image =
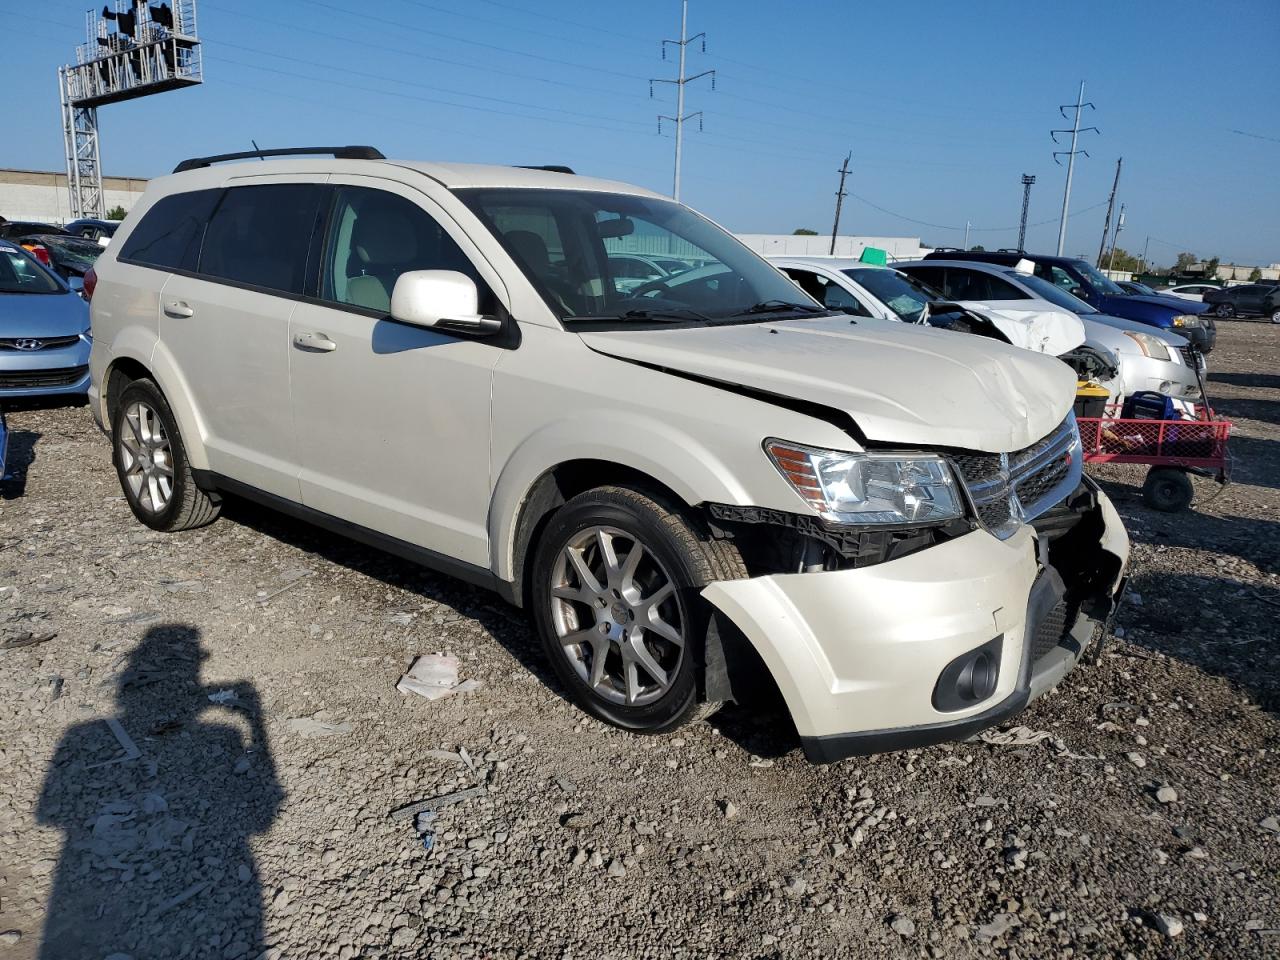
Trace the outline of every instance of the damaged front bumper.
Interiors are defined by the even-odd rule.
[[[759,654],[785,698],[809,760],[826,763],[853,755],[917,747],[967,737],[1016,713],[1063,678],[1078,662],[1096,631],[1110,620],[1121,592],[1129,547],[1122,521],[1102,491],[1087,478],[1065,503],[1005,541],[979,530],[906,556],[863,568],[766,576],[711,583],[701,594],[739,629]]]

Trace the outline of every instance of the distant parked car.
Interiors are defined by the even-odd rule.
[[[1204,301],[1218,318],[1226,318],[1238,316],[1261,316],[1269,318],[1273,323],[1280,324],[1280,286],[1261,284],[1247,284],[1214,290],[1204,295]]]
[[[71,235],[97,242],[105,246],[120,225],[121,221],[106,220],[87,218],[73,221],[65,225],[64,230]]]
[[[1135,281],[1115,281],[1118,286],[1127,293],[1131,295],[1148,296],[1158,296],[1158,293],[1152,288],[1145,284]]]
[[[19,243],[45,265],[50,268],[66,281],[81,280],[104,249],[99,243],[69,235],[36,235],[23,238]]]
[[[1208,284],[1184,284],[1160,289],[1157,293],[1163,295],[1167,295],[1196,302],[1201,302],[1205,293],[1220,290],[1220,286]]]
[[[1060,356],[1078,347],[1086,339],[1081,323],[1072,315],[1045,305],[1025,295],[1008,297],[990,287],[1001,282],[996,278],[979,290],[955,290],[945,294],[936,286],[899,270],[846,258],[814,257],[767,257],[769,261],[825,306],[854,314],[908,322],[929,322],[935,326],[955,326],[939,315],[968,312],[977,316],[955,319],[968,332],[983,333],[973,325],[984,322],[990,325],[990,334],[1022,348]],[[922,313],[926,304],[932,305],[929,314]]]
[[[88,305],[63,281],[17,244],[0,240],[0,400],[63,394],[86,394],[90,381],[88,365],[91,343]]]
[[[617,292],[628,293],[644,285],[667,276],[673,273],[650,257],[636,254],[610,253],[608,257],[609,270]]]
[[[1057,285],[1105,314],[1142,323],[1188,337],[1204,355],[1212,351],[1216,337],[1216,328],[1211,317],[1204,314],[1205,307],[1164,295],[1141,296],[1129,295],[1084,259],[1021,252],[948,250],[944,248],[929,253],[925,259],[974,260],[1013,267],[1023,260],[1030,261],[1037,276]]]
[[[952,295],[971,291],[980,292],[984,285],[1008,299],[1019,296],[1033,298],[1029,302],[1049,305],[1077,314],[1084,327],[1087,347],[1109,351],[1117,360],[1119,383],[1113,385],[1124,398],[1140,391],[1157,392],[1188,404],[1199,399],[1201,394],[1199,373],[1205,372],[1205,363],[1184,337],[1137,322],[1103,314],[1082,300],[1033,272],[975,261],[924,260],[897,264],[900,270]]]
[[[14,240],[37,234],[54,235],[66,233],[62,228],[50,223],[34,221],[2,221],[0,225],[0,239]]]

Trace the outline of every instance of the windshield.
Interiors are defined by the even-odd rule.
[[[96,242],[72,237],[41,236],[39,241],[49,249],[58,264],[71,266],[82,272],[92,266],[104,248]]]
[[[7,249],[0,249],[0,294],[51,294],[63,292],[63,287],[33,259],[20,252]]]
[[[942,299],[942,295],[921,281],[892,269],[860,268],[852,268],[842,271],[878,299],[901,319],[910,322],[918,322],[924,308],[929,302]]]
[[[1090,314],[1099,312],[1084,301],[1056,285],[1036,275],[1026,275],[1010,270],[1006,274],[1041,298],[1074,313],[1081,314]]]
[[[786,278],[728,234],[688,208],[667,200],[621,194],[572,190],[472,188],[456,192],[488,227],[562,321],[741,321],[827,313]],[[675,260],[685,269],[669,273],[652,265]]]
[[[1076,260],[1073,266],[1100,292],[1107,295],[1120,296],[1126,296],[1125,291],[1090,264],[1082,260]]]

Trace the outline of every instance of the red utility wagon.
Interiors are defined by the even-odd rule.
[[[1124,418],[1119,407],[1109,407],[1102,417],[1078,417],[1084,462],[1138,463],[1151,465],[1143,487],[1143,500],[1154,509],[1170,512],[1182,510],[1190,504],[1194,493],[1188,472],[1210,477],[1225,485],[1229,476],[1227,444],[1232,422],[1215,418],[1211,408],[1206,405],[1196,407],[1196,418],[1179,420]]]

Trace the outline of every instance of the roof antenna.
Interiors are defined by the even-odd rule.
[[[251,139],[251,143],[257,153],[260,160],[265,162],[265,158],[262,154],[261,149],[257,144],[255,139]]]

